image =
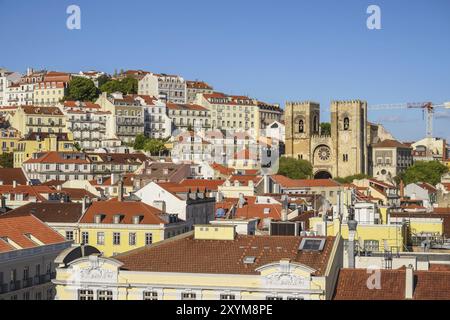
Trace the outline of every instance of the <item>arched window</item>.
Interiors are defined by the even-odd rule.
[[[350,118],[346,117],[344,119],[344,130],[349,130],[349,119]]]
[[[313,119],[314,132],[317,133],[319,130],[319,124],[318,117],[315,115]]]
[[[299,120],[298,127],[298,131],[299,133],[303,133],[304,131],[304,122],[303,120]]]

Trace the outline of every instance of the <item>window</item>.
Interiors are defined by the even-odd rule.
[[[118,232],[114,232],[113,235],[113,245],[120,245],[120,233]]]
[[[323,248],[325,243],[325,239],[307,238],[303,238],[300,244],[299,249],[299,250],[314,251],[322,251]]]
[[[379,241],[377,240],[364,240],[364,249],[367,251],[379,251]]]
[[[272,296],[268,296],[267,295],[266,300],[283,300],[282,297]]]
[[[144,291],[143,296],[143,300],[158,300],[158,293],[155,291]]]
[[[152,233],[146,233],[145,236],[145,245],[151,245],[152,243]]]
[[[82,232],[82,244],[88,244],[89,242],[89,233],[87,232]]]
[[[288,295],[287,300],[304,300],[304,298],[299,296],[289,296]]]
[[[113,296],[112,291],[108,290],[100,290],[97,292],[98,300],[113,300]]]
[[[66,231],[65,234],[66,240],[74,240],[74,235],[73,231]]]
[[[184,300],[196,300],[196,293],[187,292],[183,292],[185,293],[182,293],[181,299]]]
[[[349,130],[349,118],[347,117],[345,117],[343,122],[344,124],[344,130],[347,130],[345,131]]]
[[[136,244],[136,233],[129,233],[129,245],[131,246],[135,246]]]
[[[236,300],[236,298],[234,294],[220,294],[220,300]]]
[[[97,232],[97,245],[104,245],[105,241],[105,236],[104,232]]]
[[[93,300],[94,298],[93,294],[93,290],[80,289],[78,292],[78,300]]]

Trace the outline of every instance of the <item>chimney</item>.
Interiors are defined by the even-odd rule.
[[[118,183],[118,201],[123,201],[124,196],[124,192],[123,188],[124,188],[123,184],[123,180],[121,178],[120,181]]]
[[[401,180],[400,183],[400,199],[404,199],[404,186],[405,188],[403,180]]]
[[[114,173],[112,173],[111,176],[111,185],[115,185],[118,180],[118,174]]]
[[[282,203],[281,220],[283,221],[287,221],[288,219],[288,197],[287,195],[283,195],[282,198]]]
[[[0,180],[0,185],[3,185],[3,180]]]
[[[223,193],[220,191],[219,190],[216,194],[216,202],[222,202],[223,200]]]
[[[405,299],[413,299],[414,287],[414,278],[413,267],[414,266],[410,265],[406,268],[405,277],[406,277],[405,282]]]
[[[86,211],[88,207],[87,200],[88,199],[85,195],[82,200],[82,213],[83,215]]]
[[[264,189],[264,193],[266,194],[270,193],[270,188],[269,177],[267,174],[263,176]]]
[[[57,191],[61,191],[62,190],[62,186],[61,185],[57,185]]]
[[[6,213],[6,197],[4,196],[0,196],[0,211],[5,211]]]
[[[353,220],[353,216],[350,217],[352,218],[349,217],[348,226],[348,232],[349,230],[348,239],[348,246],[347,250],[348,258],[348,268],[355,268],[355,240],[357,225],[357,221]]]
[[[241,193],[239,193],[238,208],[243,208],[243,207],[245,203],[245,199],[243,194]]]
[[[13,180],[13,188],[16,188],[17,186],[17,181],[15,180]]]

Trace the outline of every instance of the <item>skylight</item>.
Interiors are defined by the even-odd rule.
[[[299,246],[299,250],[310,251],[322,251],[325,243],[325,239],[309,238],[303,238]]]
[[[244,264],[251,264],[255,263],[256,257],[254,256],[245,256],[243,260]]]

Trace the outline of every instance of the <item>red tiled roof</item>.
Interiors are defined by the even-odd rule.
[[[0,181],[1,181],[6,185],[12,185],[15,180],[17,184],[22,185],[26,185],[27,181],[27,179],[22,169],[20,168],[0,168]]]
[[[212,90],[212,87],[206,83],[202,81],[186,81],[187,88],[203,89]]]
[[[63,114],[61,110],[57,107],[43,107],[27,105],[28,106],[21,106],[21,107],[26,114],[35,114],[46,115],[59,116],[63,116]]]
[[[144,203],[136,201],[118,201],[114,199],[107,201],[99,201],[93,202],[81,219],[80,223],[95,223],[95,216],[100,214],[105,215],[101,223],[108,224],[113,224],[113,215],[122,215],[121,224],[133,224],[133,216],[141,215],[142,217],[140,224],[166,224],[167,222],[160,217],[161,211]]]
[[[335,238],[327,236],[324,248],[321,252],[302,251],[298,250],[302,237],[286,236],[256,236],[236,235],[235,240],[202,240],[194,239],[193,234],[169,241],[164,241],[149,247],[143,247],[114,257],[123,263],[122,269],[135,271],[158,272],[204,273],[215,274],[258,274],[257,268],[273,262],[278,262],[283,259],[289,259],[293,262],[303,264],[316,270],[315,275],[323,275],[329,260]],[[256,257],[254,264],[245,264],[242,259],[246,256],[252,256]]]
[[[37,218],[42,221],[46,223],[76,223],[81,218],[82,214],[82,203],[62,202],[41,202],[39,203],[29,203],[25,205],[19,207],[9,212],[8,214],[33,214]]]
[[[399,141],[395,140],[388,139],[372,145],[372,148],[411,148],[411,147],[401,143]]]
[[[32,158],[29,159],[24,162],[25,164],[30,163],[56,163],[65,164],[63,163],[72,164],[87,164],[91,162],[86,158],[82,159],[80,158],[76,159],[76,158],[65,159],[62,154],[79,154],[81,153],[73,152],[61,152],[51,151],[49,152],[40,153],[38,157],[36,159]]]
[[[28,201],[30,196],[35,197],[37,201],[47,201],[41,194],[47,194],[55,192],[54,189],[47,186],[41,186],[21,185],[17,185],[14,189],[13,185],[0,185],[0,195],[7,194],[13,195],[22,194],[23,196],[23,201]]]
[[[335,292],[334,299],[339,300],[405,300],[405,293],[406,271],[404,267],[400,269],[390,270],[380,270],[381,274],[380,279],[380,289],[368,289],[367,282],[371,274],[365,269],[340,269]],[[418,300],[450,300],[450,271],[428,271],[414,271],[414,288],[413,299]]]
[[[248,186],[249,181],[251,181],[255,184],[254,185],[258,184],[261,180],[262,178],[261,176],[251,175],[232,175],[229,179],[232,183],[235,181],[239,181],[240,184]]]
[[[166,106],[168,109],[179,110],[189,110],[204,111],[208,111],[208,109],[196,104],[183,104],[167,103]]]
[[[214,162],[210,165],[212,169],[219,172],[220,174],[225,175],[229,175],[233,174],[235,170],[233,168],[229,168],[225,166]]]
[[[14,247],[5,242],[2,238],[10,239],[22,248],[31,248],[41,246],[29,238],[27,234],[31,235],[44,244],[51,244],[65,242],[65,239],[60,234],[49,227],[31,214],[15,213],[12,211],[2,215],[0,215],[0,252],[5,252],[14,250]]]
[[[271,177],[276,183],[281,185],[284,188],[294,188],[317,187],[337,187],[341,185],[339,183],[331,179],[291,179],[287,177],[280,175],[272,175]]]

